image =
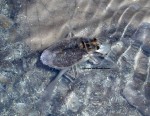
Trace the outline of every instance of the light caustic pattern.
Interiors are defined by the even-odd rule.
[[[150,89],[149,63],[150,49],[150,13],[149,9],[150,3],[148,0],[141,1],[123,0],[90,0],[75,1],[65,0],[55,0],[19,1],[19,0],[11,2],[7,0],[13,10],[10,14],[15,14],[15,16],[9,15],[14,22],[14,24],[18,24],[17,31],[17,40],[13,44],[17,41],[24,43],[25,42],[30,49],[26,58],[19,57],[20,61],[24,62],[23,67],[18,69],[17,65],[13,65],[12,71],[16,78],[17,73],[21,79],[14,82],[17,88],[13,89],[11,96],[6,96],[6,98],[11,97],[16,103],[12,103],[9,108],[5,110],[1,110],[1,114],[17,114],[24,113],[25,115],[48,116],[46,115],[59,116],[67,115],[72,116],[89,116],[87,115],[97,116],[108,115],[106,116],[119,115],[123,116],[128,115],[133,115],[138,116],[143,115],[150,116],[150,97],[149,93]],[[111,49],[104,59],[100,59],[102,66],[108,67],[112,67],[112,69],[106,70],[81,70],[82,65],[89,66],[88,62],[82,62],[76,70],[77,74],[74,76],[71,70],[65,73],[58,83],[53,92],[52,98],[49,98],[49,92],[50,88],[45,89],[49,82],[50,70],[46,70],[36,65],[39,55],[31,56],[30,53],[36,54],[39,50],[41,51],[52,45],[52,43],[64,38],[69,32],[73,32],[75,36],[92,38],[94,37],[98,38],[100,42],[109,42],[111,45]],[[12,64],[18,61],[18,57],[15,57],[12,59],[4,59]],[[3,100],[3,106],[8,101]],[[129,105],[135,106],[133,108]]]
[[[100,39],[104,39],[110,42],[112,45],[111,51],[109,53],[102,62],[103,67],[109,65],[107,66],[117,65],[119,69],[118,68],[118,73],[114,74],[113,75],[113,70],[110,74],[106,71],[108,77],[114,76],[117,78],[119,74],[120,76],[124,81],[125,87],[122,87],[123,89],[121,93],[121,94],[128,102],[130,104],[136,108],[137,108],[139,112],[144,115],[149,115],[150,111],[149,96],[149,66],[148,68],[149,61],[150,47],[149,40],[150,42],[149,35],[150,28],[149,19],[149,12],[148,8],[144,8],[137,4],[136,4],[128,6],[124,6],[122,7],[113,14],[113,17],[111,17],[110,26],[105,29],[101,31]],[[93,82],[86,81],[89,85],[90,86],[84,85],[88,88],[84,88],[87,89],[82,93],[86,93],[84,95],[86,94],[85,98],[83,98],[81,103],[77,100],[72,103],[77,102],[75,103],[77,104],[73,105],[68,104],[68,101],[62,101],[64,102],[58,109],[60,110],[55,109],[55,111],[52,110],[52,114],[58,113],[62,111],[63,112],[68,112],[68,110],[72,110],[73,114],[76,107],[76,112],[77,112],[82,115],[87,114],[91,114],[93,115],[106,113],[106,109],[101,112],[97,111],[96,110],[96,114],[95,114],[89,110],[93,108],[94,107],[99,108],[103,102],[99,104],[100,98],[98,100],[93,107],[92,103],[87,106],[85,105],[97,99],[91,99],[92,97],[92,90],[95,91],[96,87],[93,85],[97,83],[95,82],[93,77],[89,74],[87,79],[91,80],[91,76],[93,79]],[[78,96],[79,92],[83,91],[79,91],[75,94],[76,91],[72,91],[69,95],[70,96],[79,97],[78,99],[80,99],[80,95]],[[106,89],[105,93],[107,97],[111,99],[109,95],[110,90],[107,89],[110,87],[106,88],[104,83],[103,87]],[[82,111],[79,111],[80,107],[86,107]],[[69,100],[71,103],[70,99],[73,100],[73,99],[69,97],[70,98],[63,98]],[[61,89],[58,88],[58,93],[60,92],[61,94]],[[54,99],[53,104],[58,103]],[[111,111],[107,114],[113,114]],[[99,97],[103,96],[102,92]],[[102,75],[105,71],[102,71],[101,74]],[[119,97],[115,99],[117,99],[122,100]],[[62,95],[64,94],[62,89]],[[111,105],[115,101],[112,101]],[[94,70],[95,74],[96,76],[96,70],[95,72]],[[98,76],[102,78],[99,74]],[[107,86],[108,86],[112,86],[108,84]],[[137,100],[141,102],[136,102]],[[121,86],[120,85],[120,89],[121,91]],[[55,91],[56,92],[56,96],[57,96],[57,92]],[[63,97],[60,94],[61,98]],[[106,83],[110,83],[108,82],[106,81]],[[62,88],[62,86],[59,87]],[[106,74],[105,77],[106,79]],[[105,107],[107,106],[102,106]]]

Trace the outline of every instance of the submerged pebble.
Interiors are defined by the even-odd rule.
[[[0,27],[4,29],[6,29],[10,28],[13,24],[14,23],[10,20],[12,19],[10,19],[4,15],[0,14]]]
[[[24,115],[22,116],[28,115],[30,108],[30,106],[25,103],[15,103],[13,109],[14,107],[14,109],[18,115]]]
[[[10,81],[4,74],[0,74],[0,83],[8,83]]]

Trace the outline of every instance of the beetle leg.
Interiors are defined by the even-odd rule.
[[[74,65],[73,67],[72,65],[73,77],[76,78],[76,66]]]
[[[93,64],[98,64],[99,62],[95,57],[94,59],[93,54],[89,54],[89,62],[91,62]]]
[[[44,91],[45,92],[40,101],[43,102],[47,100],[47,98],[51,99],[51,97],[52,97],[57,86],[61,78],[64,74],[65,73],[70,69],[68,68],[61,70],[57,76],[56,76],[54,80],[50,81],[48,85]]]

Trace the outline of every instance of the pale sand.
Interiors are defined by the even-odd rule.
[[[71,111],[76,114],[80,111],[81,116],[96,115],[103,115],[107,113],[111,116],[122,115],[131,115],[140,116],[139,111],[146,115],[146,114],[150,114],[149,100],[146,98],[149,94],[149,85],[145,90],[146,94],[138,88],[144,88],[146,81],[142,81],[140,85],[138,80],[133,80],[134,76],[133,73],[147,73],[145,77],[137,74],[140,78],[149,79],[149,71],[148,67],[141,67],[147,65],[149,58],[137,48],[128,44],[130,40],[138,38],[142,42],[149,47],[150,46],[144,43],[149,43],[149,29],[141,29],[142,33],[138,34],[138,31],[135,35],[135,38],[130,35],[134,29],[138,29],[140,24],[144,22],[150,22],[150,13],[148,8],[142,8],[150,6],[150,1],[148,0],[81,0],[72,1],[74,0],[35,0],[29,3],[26,2],[26,0],[22,0],[22,7],[15,21],[20,25],[14,29],[17,32],[12,36],[14,42],[16,38],[20,41],[18,46],[24,41],[30,48],[30,53],[34,52],[38,54],[38,55],[33,54],[23,58],[29,54],[24,54],[24,51],[18,52],[20,48],[16,49],[16,55],[15,52],[10,52],[11,56],[15,55],[13,59],[4,59],[17,62],[21,61],[21,66],[14,64],[12,68],[6,63],[2,61],[5,65],[1,65],[1,67],[11,68],[10,72],[14,70],[12,84],[8,85],[9,88],[14,83],[16,88],[8,90],[14,94],[17,105],[14,109],[6,110],[9,115],[13,111],[16,116],[16,112],[22,113],[23,115],[35,113],[39,114],[40,107],[42,116],[47,116],[51,111],[52,115],[65,113],[64,115]],[[44,97],[42,92],[51,93],[51,86],[55,85],[55,81],[46,89],[45,89],[49,82],[49,79],[54,76],[52,72],[54,72],[53,70],[45,69],[41,63],[43,67],[37,66],[39,55],[36,51],[41,51],[56,42],[66,37],[68,33],[72,32],[75,36],[88,37],[97,37],[101,41],[107,40],[111,35],[105,34],[105,29],[110,30],[114,26],[116,30],[115,36],[121,34],[121,36],[117,41],[123,42],[122,48],[116,47],[117,43],[114,43],[114,47],[107,56],[106,58],[113,58],[114,61],[120,69],[106,70],[82,70],[78,69],[78,74],[77,79],[72,82],[70,93],[67,93],[70,88],[63,85],[64,83],[60,82],[54,93],[54,97],[58,97],[56,100],[51,100],[48,95]],[[40,99],[43,104],[38,104],[39,109],[34,109],[29,112],[24,107],[35,103]],[[119,90],[124,89],[123,93],[126,101],[121,95]],[[134,106],[134,108],[130,107],[127,103],[127,101]],[[1,81],[6,82],[5,77],[2,77]],[[62,93],[59,99],[57,93]],[[81,105],[84,105],[83,109],[79,109]],[[123,37],[125,34],[127,36],[124,41]],[[13,103],[8,106],[13,107]],[[20,94],[15,93],[18,90]],[[137,102],[136,100],[140,100],[142,102]],[[126,26],[122,26],[125,22]],[[137,90],[133,89],[137,86]],[[65,101],[61,101],[63,97]],[[5,100],[3,104],[7,104]],[[6,97],[9,101],[9,96]],[[19,78],[15,75],[18,74]],[[12,47],[13,50],[16,47]],[[23,47],[23,50],[27,50]],[[144,57],[144,60],[140,60]],[[126,41],[127,38],[129,41]],[[80,87],[84,88],[79,89]]]
[[[121,7],[124,6],[136,3],[137,4],[141,7],[145,7],[150,6],[150,1],[148,0],[84,0],[80,1],[70,0],[36,0],[36,2],[30,3],[31,4],[25,2],[23,11],[20,12],[18,16],[18,22],[20,22],[23,29],[23,30],[28,32],[29,36],[24,40],[30,47],[33,51],[42,50],[47,47],[51,45],[52,43],[64,38],[69,32],[73,32],[75,36],[90,37],[96,37],[100,38],[100,32],[102,31],[102,27],[106,26],[111,26],[112,24],[116,25],[121,21],[125,20],[129,22],[128,16],[129,18],[132,13],[128,12],[125,13],[127,14],[122,14],[121,13],[122,17],[120,15],[118,20],[118,14],[116,17],[116,14]],[[149,17],[147,19],[143,19],[149,21]],[[119,12],[123,12],[120,9]]]

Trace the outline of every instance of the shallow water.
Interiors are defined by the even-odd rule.
[[[149,36],[150,28],[150,9],[149,11],[150,4],[149,0],[84,0],[80,1],[62,0],[32,0],[0,0],[0,51],[1,55],[0,68],[0,115],[5,116],[57,116],[117,116],[115,115],[124,116],[150,116],[150,85],[149,72],[150,40]],[[94,57],[100,62],[101,66],[107,67],[111,67],[111,69],[97,69],[98,66],[88,62],[84,61],[71,68],[59,79],[52,92],[50,83],[58,74],[59,70],[43,65],[40,60],[40,56],[43,50],[49,46],[53,45],[53,43],[64,39],[71,32],[77,37],[87,37],[91,38],[96,37],[102,42],[110,41],[111,45],[111,50],[104,58],[98,57]],[[85,67],[94,67],[93,69],[87,68],[86,70]]]

